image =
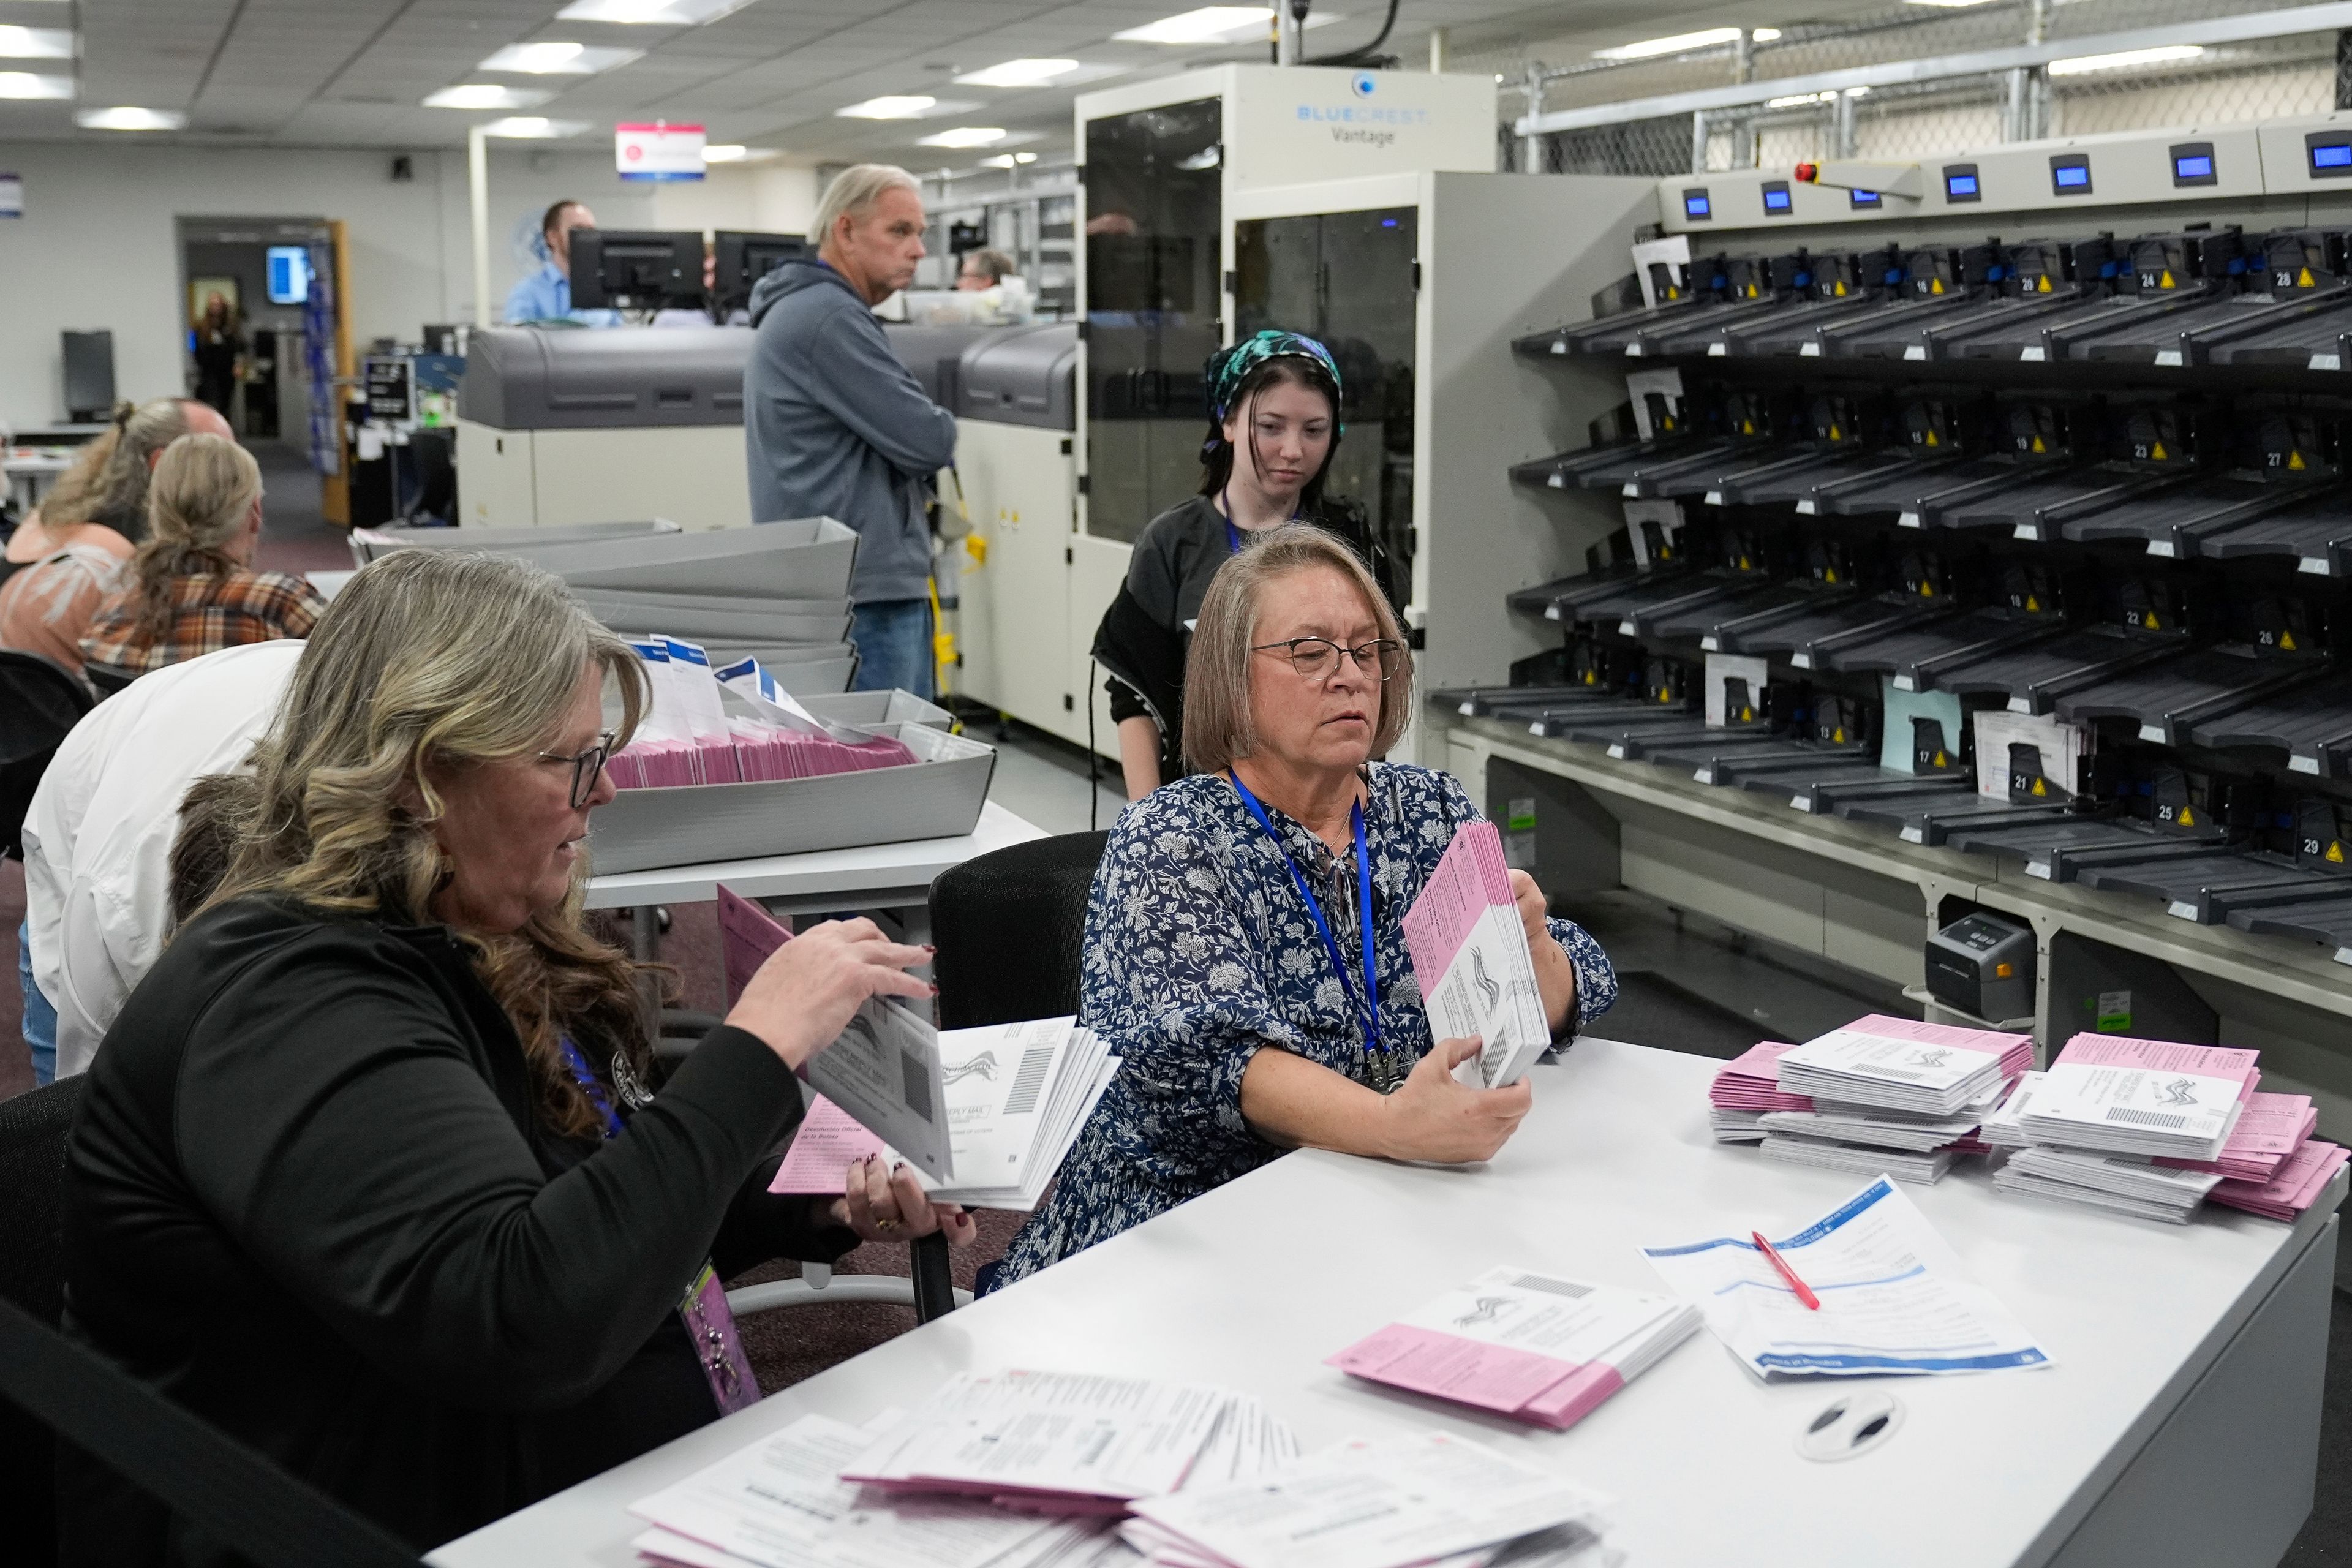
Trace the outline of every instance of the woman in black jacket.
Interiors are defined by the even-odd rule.
[[[841,1200],[768,1195],[764,1188],[802,1112],[794,1068],[829,1043],[868,996],[929,994],[905,969],[927,958],[861,921],[817,926],[779,949],[697,1051],[651,1096],[635,966],[581,926],[589,810],[612,797],[602,763],[635,724],[646,689],[637,660],[537,568],[485,555],[403,551],[360,572],[315,630],[249,781],[211,792],[235,849],[221,886],[131,996],[97,1055],[66,1156],[66,1321],[70,1331],[275,1461],[423,1550],[757,1399],[718,1280],[776,1255],[831,1261],[869,1236],[971,1232],[970,1217],[929,1207],[910,1176],[862,1166]],[[61,1521],[70,1563],[215,1564],[223,1553],[98,1468],[61,1464]],[[617,733],[600,704],[608,680],[622,699]]]
[[[1161,784],[1183,775],[1181,697],[1191,631],[1214,572],[1251,537],[1292,521],[1316,521],[1347,539],[1393,603],[1399,600],[1384,552],[1378,551],[1360,507],[1327,501],[1323,489],[1344,427],[1339,422],[1342,385],[1337,363],[1323,344],[1299,333],[1263,330],[1211,357],[1204,376],[1210,419],[1198,493],[1154,519],[1136,539],[1126,580],[1097,629],[1091,654],[1105,671],[1129,799],[1139,799]]]

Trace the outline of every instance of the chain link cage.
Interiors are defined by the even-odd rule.
[[[1510,126],[1531,99],[1546,110],[1594,108],[1722,85],[1801,79],[1839,69],[2122,33],[2175,23],[2293,8],[2272,0],[1994,0],[1966,7],[1922,5],[1842,24],[1790,24],[1774,35],[1665,58],[1550,66],[1541,41],[1456,50],[1448,68],[1493,71],[1505,92],[1499,168],[1658,177],[1843,156],[1902,159],[2009,141],[2300,116],[2352,106],[2352,33],[2317,32],[2175,49],[2168,58],[2114,63],[2097,55],[2059,60],[2044,69],[1958,76],[1889,87],[1790,93],[1750,107],[1627,120],[1538,137],[1533,149]]]

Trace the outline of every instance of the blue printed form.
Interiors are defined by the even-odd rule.
[[[1643,1250],[1673,1291],[1701,1309],[1707,1325],[1745,1364],[1760,1375],[1943,1374],[2047,1366],[2053,1360],[1990,1293],[1963,1279],[1956,1257],[1906,1196],[1883,1174],[1822,1218],[1771,1244],[1822,1302],[1819,1311],[1806,1308],[1769,1258],[1743,1235]]]

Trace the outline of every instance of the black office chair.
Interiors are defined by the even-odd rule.
[[[53,1432],[98,1458],[162,1504],[255,1563],[271,1568],[305,1568],[321,1562],[383,1568],[423,1568],[414,1552],[87,1348],[61,1336],[63,1174],[68,1135],[87,1079],[76,1075],[0,1104],[0,1516],[7,1520],[11,1561],[42,1564],[57,1561]]]
[[[0,648],[0,852],[22,858],[21,826],[36,787],[63,738],[95,703],[90,689],[63,668],[37,653]]]
[[[83,674],[100,700],[123,689],[136,679],[139,672],[107,664],[89,662],[84,665]]]
[[[947,870],[931,884],[929,901],[940,1022],[943,1028],[971,1027],[1076,1013],[1078,1009],[1085,922],[1091,885],[1109,835],[1099,831],[1055,836],[994,851]],[[935,1235],[910,1244],[919,1321],[928,1321],[955,1306],[945,1237]]]

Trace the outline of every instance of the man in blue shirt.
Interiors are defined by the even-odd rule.
[[[620,324],[619,312],[610,310],[572,310],[570,275],[571,237],[573,230],[596,228],[594,214],[582,203],[566,198],[549,206],[542,219],[543,248],[548,258],[541,268],[519,279],[507,298],[503,320],[509,325],[551,320],[566,320],[588,326],[607,327]]]

